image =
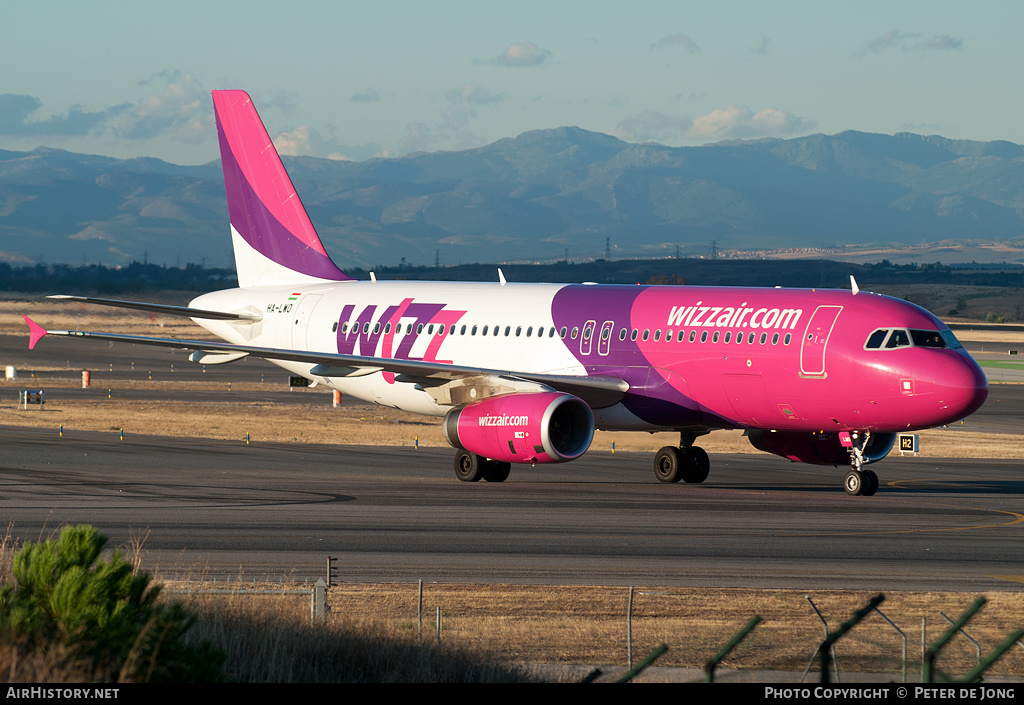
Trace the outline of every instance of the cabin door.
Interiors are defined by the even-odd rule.
[[[825,354],[828,341],[837,319],[843,306],[824,305],[817,308],[808,323],[802,340],[800,357],[801,371],[801,376],[812,377],[827,377],[825,367]]]
[[[321,295],[305,295],[300,298],[294,310],[294,312],[291,335],[291,343],[293,348],[301,350],[309,350],[308,338],[307,333],[311,314],[313,310],[322,297]]]

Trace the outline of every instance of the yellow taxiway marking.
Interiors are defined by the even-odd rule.
[[[948,504],[941,504],[938,506],[947,506],[961,509],[965,509],[1009,515],[1015,517],[1013,521],[972,527],[961,527],[959,528],[975,529],[1008,526],[1024,522],[1024,514],[1010,511]],[[947,484],[940,480],[924,478],[915,480],[898,480],[887,483],[887,486],[903,488],[903,484],[911,484],[929,482],[940,485]],[[957,526],[943,529],[933,529],[928,531],[939,531],[958,530]]]

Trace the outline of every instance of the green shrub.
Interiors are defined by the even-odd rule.
[[[110,681],[219,681],[225,656],[206,643],[196,646],[183,639],[195,619],[181,604],[157,602],[160,590],[145,573],[134,574],[132,567],[117,550],[107,562],[98,558],[108,539],[91,526],[65,526],[58,539],[39,543],[26,542],[14,559],[14,584],[0,589],[0,628],[10,640],[25,641],[30,648],[44,648],[52,643],[72,648],[78,657],[90,665],[97,678]]]

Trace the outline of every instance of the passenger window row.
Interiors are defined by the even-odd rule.
[[[415,325],[417,335],[425,332],[429,335],[459,335],[503,337],[522,337],[525,330],[525,337],[556,337],[555,327],[512,326],[468,325],[420,324]],[[723,335],[719,330],[711,334],[706,329],[699,334],[699,342],[725,343],[766,345],[769,340],[768,332],[757,332],[727,331]],[[664,335],[665,343],[670,341],[695,343],[698,338],[697,330],[688,331],[667,329]],[[619,341],[625,341],[628,334],[630,341],[636,341],[638,337],[645,341],[651,340],[652,334],[650,329],[643,330],[620,328]],[[563,325],[556,333],[563,340],[567,335],[574,341],[580,336],[580,327],[574,327],[570,330]],[[792,334],[787,332],[783,338],[778,332],[773,332],[770,341],[773,346],[781,343],[788,346],[792,341]],[[372,324],[373,334],[390,334],[392,329],[390,321],[382,326],[379,322]],[[352,324],[346,322],[340,325],[342,334],[361,332],[359,323]],[[607,341],[611,335],[611,328],[606,325],[601,332],[601,341]],[[583,330],[583,340],[589,340],[593,333],[593,326],[585,326]],[[370,334],[371,322],[362,322],[361,334]],[[662,330],[657,328],[653,333],[653,340],[662,341]],[[414,326],[411,322],[404,326],[404,333],[411,334]],[[394,334],[402,335],[403,325],[396,325]],[[338,323],[333,324],[333,332],[338,331]]]
[[[726,331],[723,335],[719,330],[709,334],[708,330],[702,330],[699,335],[699,343],[706,343],[709,339],[714,344],[721,342],[727,344],[731,343],[740,344],[744,343],[751,344],[757,342],[762,345],[768,344],[769,338],[767,332],[758,333],[751,331],[746,334],[742,331]],[[686,330],[681,329],[675,332],[671,329],[666,329],[663,341],[670,342],[675,335],[675,341],[680,343],[684,342],[695,343],[698,339],[698,334],[696,330],[691,329],[688,334]],[[637,329],[628,330],[622,327],[619,334],[620,341],[625,341],[628,332],[630,341],[636,341],[639,337],[644,341],[648,341],[652,336],[650,329],[646,329],[641,332]],[[777,345],[781,341],[779,332],[773,332],[770,341],[772,345]],[[783,345],[789,345],[792,341],[792,333],[787,333],[781,339]],[[659,328],[653,332],[653,340],[657,342],[662,339],[662,332]]]
[[[497,325],[492,327],[488,325],[481,326],[464,324],[460,326],[454,324],[447,326],[440,324],[420,324],[415,325],[416,334],[419,335],[426,331],[427,335],[475,335],[496,337],[502,334],[501,326]],[[512,335],[519,337],[524,336],[542,338],[546,332],[548,337],[555,337],[557,330],[553,327],[547,328],[543,326],[533,327],[513,326],[504,326],[504,337]],[[371,322],[362,322],[361,330],[358,322],[352,324],[346,322],[340,325],[342,334],[356,333],[369,334],[371,330]],[[392,324],[388,322],[381,327],[381,322],[372,324],[372,330],[375,335],[381,333],[388,334],[392,333]],[[411,322],[404,326],[404,335],[412,334],[414,326]],[[400,324],[393,327],[395,335],[403,335],[403,326]],[[338,332],[338,323],[333,323],[332,332]],[[565,337],[565,326],[561,332],[561,337]],[[577,329],[572,331],[575,338]]]
[[[696,342],[705,343],[744,344],[769,344],[768,332],[738,331],[715,332],[691,330],[665,330],[663,339],[661,329],[649,330],[619,328],[619,341],[649,340],[671,342]],[[578,325],[570,330],[564,325],[556,332],[556,327],[536,326],[495,326],[426,324],[415,325],[417,335],[426,331],[428,335],[460,335],[501,337],[523,337],[552,338],[556,336],[575,340],[581,335]],[[870,333],[864,349],[897,349],[909,347],[946,348],[961,348],[961,345],[950,330],[937,331],[895,328],[880,328]],[[341,323],[341,334],[360,332],[360,324]],[[593,333],[593,325],[583,327],[583,340],[589,340]],[[601,341],[610,339],[611,329],[607,323],[601,332]],[[780,343],[780,333],[772,332],[770,341],[772,346]],[[362,322],[361,334],[370,334],[371,322]],[[792,333],[786,333],[781,339],[782,344],[788,346],[792,341]],[[382,327],[380,321],[372,324],[373,335],[381,333]],[[383,325],[383,333],[390,334],[393,325],[389,322]],[[411,334],[414,326],[411,322],[404,326],[404,334]],[[403,334],[403,325],[396,325],[395,335]],[[339,326],[335,321],[332,331],[337,332]]]

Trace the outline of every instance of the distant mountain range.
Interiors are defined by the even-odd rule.
[[[348,162],[302,157],[284,160],[328,251],[341,267],[410,264],[528,261],[603,257],[609,241],[613,258],[706,253],[714,240],[718,248],[747,250],[830,246],[874,242],[916,244],[946,239],[1015,239],[1024,235],[1024,146],[1006,142],[975,142],[904,133],[891,136],[848,131],[841,134],[734,142],[688,148],[626,143],[608,135],[570,127],[529,132],[479,148],[456,152],[419,153],[402,158]],[[153,159],[120,160],[43,148],[28,152],[0,151],[0,261],[120,264],[135,260],[172,265],[190,262],[229,267],[231,259],[223,185],[218,162],[188,168]]]

